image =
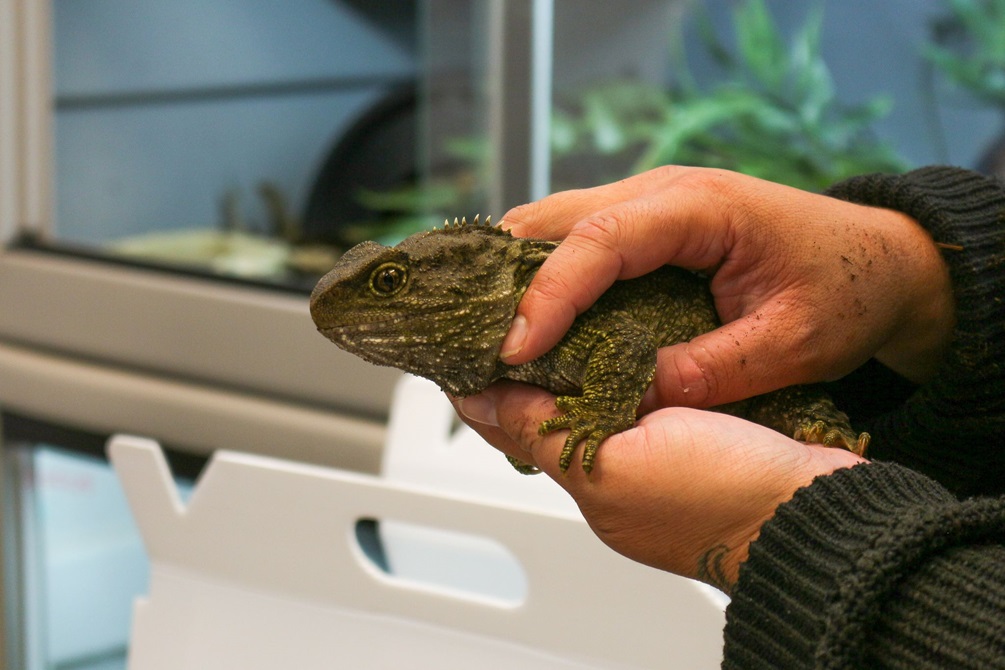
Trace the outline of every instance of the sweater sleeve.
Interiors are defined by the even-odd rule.
[[[727,617],[723,668],[1005,668],[1005,499],[989,498],[960,501],[933,480],[899,465],[871,463],[822,477],[800,491],[765,524],[742,567]]]
[[[858,426],[873,434],[868,456],[874,460],[893,461],[929,475],[958,495],[1005,493],[1005,188],[995,180],[959,168],[927,167],[902,175],[869,175],[851,179],[831,187],[828,195],[853,202],[898,210],[916,219],[944,249],[943,255],[950,269],[956,300],[956,325],[950,351],[932,382],[905,392],[905,383],[873,361],[854,382],[843,384],[835,396],[851,391],[871,397],[859,400],[874,407],[887,406],[888,410]],[[905,402],[891,402],[889,397],[901,393],[908,395]]]

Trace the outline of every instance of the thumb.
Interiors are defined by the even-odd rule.
[[[644,397],[641,409],[643,413],[670,406],[712,407],[762,394],[787,386],[819,380],[809,378],[817,352],[806,330],[785,327],[785,320],[777,318],[776,310],[765,309],[748,314],[690,341],[659,349],[654,381]]]

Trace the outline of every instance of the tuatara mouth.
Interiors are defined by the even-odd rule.
[[[374,315],[384,318],[370,319],[364,319],[339,323],[334,325],[323,323],[324,319],[320,315],[315,318],[315,324],[319,332],[327,337],[332,333],[361,333],[379,331],[383,328],[394,333],[398,333],[402,324],[414,323],[427,317],[433,317],[433,321],[437,323],[445,323],[449,321],[448,314],[459,309],[455,304],[435,304],[424,307],[409,308],[407,315],[386,312]],[[407,330],[416,330],[412,328]]]
[[[390,342],[399,341],[407,337],[412,338],[414,344],[422,345],[435,338],[428,337],[433,333],[423,334],[422,329],[411,330],[402,328],[402,324],[406,324],[415,321],[414,315],[409,318],[395,318],[376,321],[365,321],[329,326],[317,326],[318,332],[337,345],[349,351],[355,352],[380,342]]]
[[[344,337],[350,334],[357,333],[386,332],[393,333],[395,328],[407,319],[402,318],[400,319],[389,319],[378,321],[367,321],[355,323],[350,323],[332,326],[318,326],[317,329],[321,334],[330,339],[337,337]]]

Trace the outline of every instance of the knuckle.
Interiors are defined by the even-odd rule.
[[[546,315],[550,322],[561,324],[566,328],[571,324],[580,310],[579,305],[571,302],[570,298],[574,293],[572,284],[563,273],[550,274],[546,281],[540,281],[532,282],[528,287],[521,301],[522,308],[530,306]]]
[[[523,420],[514,425],[514,430],[511,434],[514,441],[524,454],[528,455],[533,462],[538,462],[535,457],[540,450],[540,446],[544,438],[540,433],[538,423],[527,420]]]
[[[684,350],[685,357],[682,369],[682,379],[688,384],[684,388],[693,390],[693,401],[705,405],[712,403],[718,395],[720,385],[719,382],[718,367],[711,358],[709,351],[703,347],[687,345]]]
[[[623,219],[610,211],[604,210],[583,219],[574,226],[569,235],[569,240],[575,240],[575,243],[591,251],[606,253],[614,253],[620,256],[619,245],[622,235]]]
[[[667,372],[656,377],[661,404],[697,407],[706,407],[713,403],[718,395],[719,380],[715,372],[715,366],[710,364],[708,353],[703,347],[694,343],[687,343],[674,348],[669,357],[661,366]]]
[[[810,319],[801,319],[797,322],[793,323],[784,329],[786,360],[778,362],[779,369],[784,371],[784,385],[818,382],[822,380],[828,357],[827,352],[830,348],[828,334]]]
[[[705,193],[711,196],[721,198],[728,203],[739,199],[739,192],[742,188],[742,180],[738,174],[728,170],[712,168],[695,168],[681,174],[677,177],[677,183],[680,188]]]
[[[654,212],[645,211],[638,200],[597,212],[579,221],[570,231],[563,250],[573,256],[577,267],[591,268],[591,272],[601,272],[612,280],[619,278],[630,263],[632,254],[637,251],[638,239],[654,217]]]
[[[499,396],[497,411],[500,426],[513,442],[525,452],[535,455],[542,444],[552,436],[540,434],[541,423],[557,415],[554,396],[538,388],[524,385],[506,384],[508,392]]]
[[[531,282],[524,297],[530,296],[529,303],[546,304],[548,311],[556,311],[567,327],[573,317],[588,308],[619,275],[622,264],[615,236],[601,224],[594,223],[589,220],[571,231],[569,237],[552,253]]]
[[[531,237],[556,240],[565,238],[573,224],[579,217],[578,212],[591,206],[594,197],[589,189],[578,189],[554,193],[540,200],[516,206],[507,211],[501,219],[504,227],[518,237]]]
[[[545,201],[540,201],[519,205],[512,208],[505,213],[501,220],[505,229],[520,237],[527,236],[535,236],[539,234],[537,222],[541,219],[542,209]]]

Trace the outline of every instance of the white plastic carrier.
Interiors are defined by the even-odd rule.
[[[634,563],[603,545],[592,533],[567,494],[545,476],[523,477],[514,472],[502,456],[465,427],[457,427],[451,407],[434,385],[406,376],[396,391],[382,476],[370,476],[229,451],[216,452],[187,503],[182,502],[158,443],[147,439],[118,435],[109,442],[109,455],[125,490],[151,562],[150,592],[135,603],[129,655],[129,670],[329,670],[333,668],[539,669],[554,668],[718,668],[725,597],[707,586]],[[377,556],[362,547],[360,528],[377,529]]]

